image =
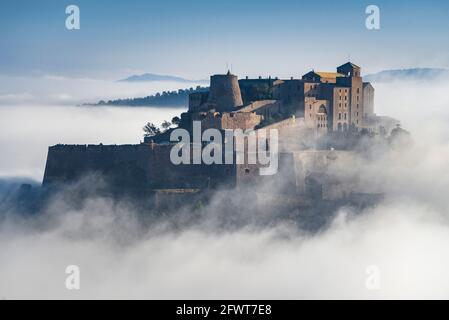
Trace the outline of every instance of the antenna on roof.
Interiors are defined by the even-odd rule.
[[[348,62],[352,61],[351,60],[351,55],[349,52],[348,57]]]

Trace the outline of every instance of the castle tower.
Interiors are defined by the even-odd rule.
[[[237,76],[233,75],[228,71],[228,73],[224,75],[215,75],[211,76],[210,81],[210,87],[209,96],[207,101],[211,108],[215,108],[216,111],[221,112],[230,112],[234,111],[239,107],[243,105],[242,98]]]
[[[350,108],[349,119],[350,127],[354,130],[359,130],[362,126],[364,122],[364,117],[363,94],[363,81],[361,75],[361,68],[358,66],[350,62],[349,62],[342,65],[337,68],[337,72],[346,76],[337,79],[337,84],[345,86],[350,88]]]

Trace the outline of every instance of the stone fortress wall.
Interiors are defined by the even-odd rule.
[[[89,174],[98,174],[107,178],[109,183],[115,187],[131,190],[140,189],[150,190],[155,189],[162,189],[203,188],[215,187],[222,183],[236,184],[232,179],[236,170],[236,165],[190,165],[186,164],[174,165],[170,160],[171,145],[156,145],[139,144],[135,145],[57,145],[49,148],[43,183],[44,186],[53,184],[74,182]]]

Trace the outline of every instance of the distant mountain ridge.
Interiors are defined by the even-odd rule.
[[[434,80],[440,78],[449,77],[449,69],[437,68],[412,68],[408,69],[385,70],[374,74],[367,75],[363,77],[365,81],[374,82],[391,82],[397,80],[407,81],[411,80],[422,81]]]
[[[165,81],[169,81],[185,83],[205,83],[209,81],[205,80],[196,80],[186,79],[181,77],[168,75],[162,75],[150,73],[143,73],[145,74],[137,75],[133,75],[129,77],[124,79],[118,80],[120,82],[148,82]]]
[[[181,89],[177,91],[166,91],[149,96],[138,98],[128,98],[106,101],[102,100],[97,103],[88,103],[83,105],[90,106],[145,106],[168,107],[188,107],[189,94],[196,92],[204,92],[208,90],[208,87],[197,86],[196,89]],[[439,68],[411,68],[409,69],[385,70],[374,74],[370,74],[363,77],[364,81],[377,83],[397,81],[431,81],[445,78],[449,78],[449,69]],[[146,73],[140,76],[136,75],[119,81],[131,82],[160,81],[172,81],[189,83],[196,82],[202,82],[209,83],[205,80],[190,80],[179,77]]]
[[[183,107],[187,108],[189,101],[189,96],[191,93],[208,91],[208,87],[197,86],[196,88],[182,89],[175,91],[165,91],[150,96],[135,98],[128,98],[104,101],[103,99],[97,103],[88,103],[82,105],[84,106],[119,106],[142,107],[148,106],[159,107]]]

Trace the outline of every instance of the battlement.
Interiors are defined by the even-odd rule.
[[[134,149],[138,149],[146,146],[142,144],[129,144],[119,145],[113,144],[115,145],[108,145],[98,144],[99,145],[92,144],[56,144],[58,145],[51,146],[50,145],[49,150],[56,151],[61,150],[65,151],[72,150],[77,150],[81,151],[82,150],[86,151],[103,150],[115,150]]]

